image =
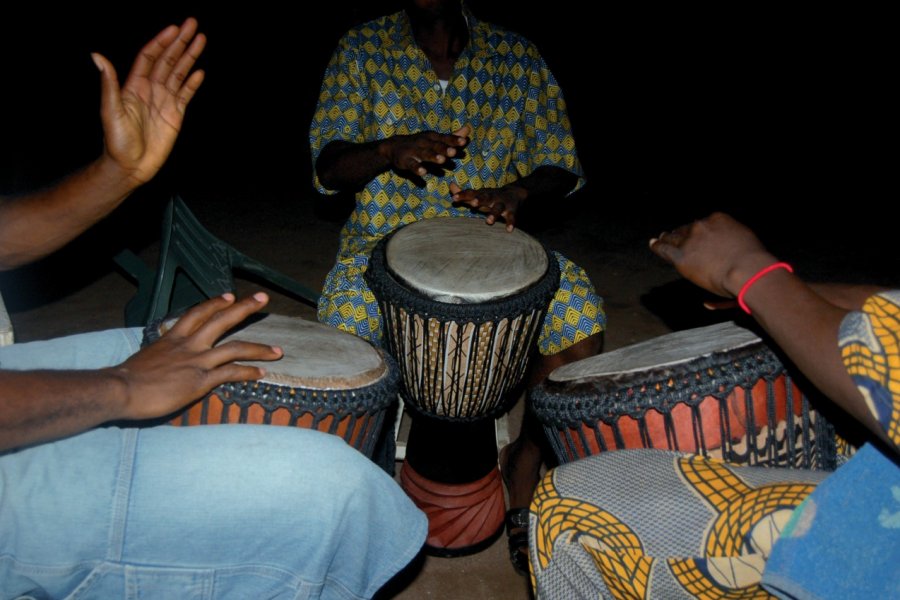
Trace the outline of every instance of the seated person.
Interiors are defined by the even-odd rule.
[[[65,597],[118,598],[130,597],[177,598],[188,596],[247,598],[367,598],[416,554],[424,541],[426,520],[388,476],[338,437],[297,428],[256,426],[128,427],[102,424],[162,417],[182,408],[223,382],[260,378],[263,370],[234,363],[240,360],[278,360],[281,349],[251,342],[212,346],[229,329],[266,305],[267,297],[260,293],[239,301],[230,293],[190,309],[159,341],[141,350],[139,329],[113,330],[0,348],[0,590],[0,597],[60,598]],[[142,49],[121,90],[112,64],[101,55],[92,55],[101,75],[105,150],[99,159],[48,190],[0,201],[0,267],[10,269],[54,252],[110,212],[137,187],[151,179],[166,160],[181,127],[185,109],[204,78],[202,71],[190,72],[206,41],[192,18],[179,27],[167,27]]]
[[[725,297],[736,298],[805,374],[824,393],[872,433],[872,440],[834,473],[738,466],[696,456],[658,450],[621,450],[603,453],[551,470],[541,483],[532,502],[530,550],[536,592],[540,598],[766,598],[769,592],[783,598],[886,598],[900,595],[900,547],[897,543],[900,479],[897,461],[900,394],[895,365],[900,364],[900,294],[869,286],[808,286],[768,252],[750,230],[721,213],[652,239],[651,250],[673,264],[682,275],[702,288]]]
[[[404,10],[356,27],[343,36],[327,67],[310,133],[316,187],[321,193],[356,192],[356,205],[343,229],[336,263],[326,279],[318,310],[319,320],[377,343],[382,340],[381,319],[376,299],[363,278],[372,249],[380,239],[402,226],[428,218],[483,217],[489,226],[501,220],[511,232],[519,209],[524,203],[546,206],[585,184],[561,89],[535,46],[521,36],[477,19],[460,0],[423,1],[404,1]],[[601,300],[583,269],[556,252],[561,272],[559,291],[551,302],[538,342],[540,358],[530,377],[531,385],[541,380],[556,366],[598,353],[605,321]],[[527,571],[527,505],[541,470],[540,433],[528,412],[520,436],[501,453],[501,467],[509,496],[508,530],[512,563],[521,572]]]

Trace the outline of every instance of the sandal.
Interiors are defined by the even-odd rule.
[[[514,508],[506,511],[505,523],[508,540],[508,548],[510,560],[515,570],[519,575],[528,576],[529,572],[528,535],[529,508]]]

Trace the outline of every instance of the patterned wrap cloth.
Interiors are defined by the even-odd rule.
[[[678,599],[683,598],[742,600],[770,598],[889,598],[900,597],[900,471],[896,463],[896,447],[887,450],[870,443],[834,473],[735,466],[696,456],[656,450],[621,450],[600,454],[551,470],[538,487],[530,511],[530,547],[532,581],[538,598]],[[900,291],[873,295],[861,310],[849,314],[842,323],[839,342],[845,366],[895,446],[900,445]]]
[[[560,87],[533,44],[523,37],[478,20],[463,6],[470,32],[469,41],[457,62],[444,92],[429,62],[412,37],[410,24],[405,11],[385,16],[351,30],[341,40],[328,65],[310,131],[313,165],[326,145],[334,140],[361,143],[431,130],[449,134],[468,124],[472,128],[471,141],[462,157],[454,160],[456,167],[416,182],[390,170],[377,176],[356,194],[356,206],[342,230],[336,264],[326,279],[318,310],[319,320],[378,343],[381,339],[381,318],[375,298],[363,279],[369,256],[377,241],[397,228],[424,219],[442,217],[482,217],[465,207],[453,207],[448,185],[453,181],[464,189],[499,188],[531,173],[540,166],[557,166],[578,175],[576,190],[585,184]],[[542,354],[554,354],[602,330],[606,323],[601,301],[584,270],[556,252],[561,271],[560,288],[549,309],[538,344]],[[325,188],[315,174],[314,185],[323,194],[335,193]]]

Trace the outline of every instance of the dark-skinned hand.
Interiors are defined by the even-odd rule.
[[[268,303],[268,296],[262,292],[238,301],[231,293],[211,299],[196,306],[186,313],[156,342],[144,348],[117,367],[112,370],[125,385],[126,395],[125,414],[122,419],[146,419],[167,415],[202,397],[217,386],[227,382],[259,379],[265,374],[264,370],[254,366],[236,364],[235,361],[266,361],[280,359],[284,351],[277,347],[241,341],[230,341],[215,347],[216,342],[228,331]]]
[[[411,173],[423,178],[428,172],[428,166],[441,167],[458,154],[459,150],[465,147],[469,143],[470,127],[467,125],[450,134],[442,134],[431,130],[409,135],[397,135],[387,139],[380,147],[381,153],[394,169]]]
[[[735,297],[749,276],[776,261],[750,229],[723,213],[714,213],[708,217],[663,233],[650,241],[650,250],[673,265],[682,276],[706,290],[723,297]]]
[[[479,212],[487,215],[486,220],[487,225],[493,225],[499,218],[505,222],[507,231],[512,232],[516,224],[516,213],[527,196],[527,191],[523,188],[513,184],[499,188],[484,188],[479,190],[463,189],[454,182],[451,182],[449,187],[454,203],[467,206]]]
[[[171,150],[181,128],[186,108],[204,79],[203,70],[189,73],[206,45],[206,36],[197,33],[197,21],[189,17],[181,27],[169,26],[143,47],[136,58],[124,86],[120,89],[114,66],[102,55],[93,52],[92,57],[101,74],[101,118],[104,131],[105,155],[139,185],[149,181],[163,165]]]

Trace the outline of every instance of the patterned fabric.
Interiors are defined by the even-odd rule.
[[[874,296],[865,303],[861,312],[850,314],[841,325],[840,344],[843,360],[848,371],[865,399],[872,413],[882,425],[895,446],[900,446],[900,292],[895,291]]]
[[[530,534],[532,581],[538,598],[604,598],[627,599],[664,598],[753,599],[770,597],[759,585],[763,567],[773,543],[792,512],[825,476],[823,472],[740,467],[701,457],[657,450],[621,450],[597,455],[551,470],[539,485],[531,507]]]
[[[849,461],[824,482],[794,514],[766,566],[764,585],[790,598],[900,598],[900,470],[897,466],[898,426],[900,401],[900,292],[892,291],[870,297],[860,311],[850,313],[841,324],[839,343],[844,364],[869,407],[894,445],[893,454],[885,447],[866,445]]]
[[[578,175],[577,190],[584,181],[560,87],[535,47],[526,38],[479,21],[464,8],[470,32],[469,42],[457,62],[445,93],[426,57],[413,40],[405,12],[388,15],[349,31],[341,40],[327,68],[310,132],[313,165],[327,143],[337,140],[360,143],[429,130],[449,133],[469,124],[472,128],[471,141],[463,156],[454,160],[455,168],[414,181],[390,171],[380,174],[356,194],[356,207],[342,230],[336,265],[327,276],[319,307],[319,319],[378,343],[381,337],[380,315],[374,297],[361,278],[375,243],[393,230],[421,219],[440,217],[482,217],[466,208],[453,207],[448,186],[453,181],[464,189],[498,188],[530,174],[540,166],[558,166]],[[561,290],[552,304],[538,345],[543,354],[553,354],[603,329],[605,323],[602,302],[583,270],[558,254],[562,272]],[[314,175],[317,190],[331,194]]]
[[[531,508],[530,539],[532,578],[538,598],[665,598],[744,599],[769,598],[769,592],[795,599],[900,597],[900,474],[895,458],[868,444],[832,475],[821,472],[739,467],[687,455],[650,450],[624,450],[602,453],[550,471],[538,488]],[[845,366],[892,440],[896,440],[900,407],[900,291],[870,297],[861,311],[850,313],[841,325],[840,346]]]

